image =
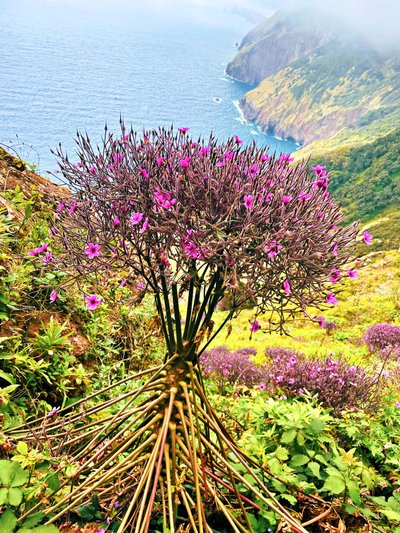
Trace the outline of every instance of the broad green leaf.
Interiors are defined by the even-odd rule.
[[[26,519],[22,524],[24,528],[28,528],[29,529],[34,527],[37,526],[44,517],[45,516],[43,512],[38,512]]]
[[[322,432],[324,428],[324,423],[321,419],[315,418],[314,419],[310,421],[309,425],[315,434],[318,434]]]
[[[311,471],[313,475],[319,479],[320,479],[320,464],[314,461],[310,461],[307,466]]]
[[[43,525],[38,527],[30,528],[25,528],[19,529],[17,533],[59,533],[59,531],[57,527],[53,525]]]
[[[60,487],[60,482],[57,474],[55,472],[47,477],[46,482],[51,490],[53,491],[57,491]]]
[[[12,509],[7,509],[0,517],[0,533],[13,533],[17,523],[17,520],[14,514],[11,510]]]
[[[0,488],[0,506],[3,505],[8,504],[8,488]]]
[[[15,379],[11,374],[7,373],[2,370],[0,370],[0,378],[6,381],[11,384],[15,384]]]
[[[298,454],[293,456],[290,462],[290,466],[295,467],[301,466],[304,465],[309,462],[309,457],[305,455],[301,454]]]
[[[286,431],[282,434],[281,439],[280,438],[281,443],[290,443],[294,441],[296,437],[297,431],[293,429]]]
[[[351,499],[356,505],[361,505],[360,489],[359,488],[356,482],[352,481],[347,481],[346,485]]]
[[[285,461],[288,459],[289,455],[288,450],[285,448],[281,446],[278,446],[275,451],[275,456],[281,461]]]
[[[19,453],[23,455],[27,455],[28,453],[28,446],[26,442],[21,441],[21,442],[18,443],[16,448]]]
[[[300,431],[297,435],[297,441],[300,446],[303,446],[305,443],[306,439],[303,433],[301,432]]]
[[[328,491],[332,494],[339,494],[343,493],[346,487],[344,480],[340,477],[336,476],[329,476],[326,480],[323,489]]]
[[[24,471],[19,464],[13,461],[0,460],[0,485],[8,487],[17,487],[23,485],[27,480],[29,475],[28,472]]]
[[[8,491],[8,498],[9,504],[16,507],[20,504],[22,500],[23,494],[22,490],[18,488],[9,488]]]

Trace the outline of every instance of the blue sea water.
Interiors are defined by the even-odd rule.
[[[56,168],[56,161],[50,150],[60,143],[73,155],[76,129],[88,132],[96,141],[100,139],[106,122],[110,130],[117,130],[120,116],[137,130],[160,126],[191,127],[190,134],[208,136],[211,130],[221,141],[236,133],[246,142],[254,141],[273,150],[288,152],[297,149],[293,142],[276,139],[245,120],[238,107],[238,101],[250,87],[225,75],[225,66],[236,53],[235,45],[252,26],[250,22],[226,11],[177,0],[148,0],[144,2],[121,0],[0,0],[0,144],[14,144],[24,159],[37,164],[42,173]]]

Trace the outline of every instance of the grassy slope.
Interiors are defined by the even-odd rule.
[[[353,281],[347,280],[343,286],[337,289],[339,305],[322,313],[317,311],[309,313],[313,316],[323,314],[327,320],[333,320],[336,324],[338,329],[329,335],[317,325],[300,317],[288,327],[289,336],[259,332],[249,341],[249,320],[255,320],[251,310],[244,311],[234,323],[231,335],[226,338],[226,329],[213,342],[213,347],[225,345],[232,350],[248,347],[257,349],[258,360],[262,362],[264,350],[268,347],[282,346],[302,351],[311,356],[317,355],[322,356],[327,355],[331,352],[341,353],[353,363],[368,363],[368,352],[361,339],[367,327],[376,323],[400,323],[400,253],[395,251],[373,253],[365,258],[365,266],[360,269],[358,279]],[[222,320],[224,313],[219,311],[216,322],[217,324]],[[257,318],[265,328],[267,321],[261,317]]]

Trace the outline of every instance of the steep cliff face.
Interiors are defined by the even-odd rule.
[[[239,47],[239,52],[228,65],[226,71],[229,75],[249,84],[257,84],[297,60],[307,55],[329,41],[334,31],[334,23],[329,28],[322,26],[315,12],[308,9],[294,13],[284,11],[277,13],[250,31],[243,39]]]

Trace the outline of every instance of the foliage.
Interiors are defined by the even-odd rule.
[[[342,411],[348,409],[362,408],[370,409],[375,406],[379,397],[378,380],[377,376],[370,376],[363,368],[348,364],[342,357],[335,359],[330,356],[325,359],[308,360],[303,354],[283,349],[266,350],[266,355],[269,362],[265,369],[265,376],[269,383],[290,396],[303,395],[306,391],[317,396],[319,401],[326,407],[332,408],[334,412],[338,414]]]
[[[249,359],[256,354],[256,350],[249,348],[231,352],[223,346],[204,352],[200,359],[200,363],[205,377],[210,377],[218,381],[223,391],[224,384],[237,385],[242,385],[249,387],[260,384],[263,380],[264,374],[262,369]]]

